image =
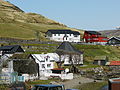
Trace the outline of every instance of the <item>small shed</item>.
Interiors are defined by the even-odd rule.
[[[98,65],[106,65],[106,64],[108,61],[108,57],[106,56],[96,56],[94,59],[94,60],[93,64]]]
[[[114,79],[109,79],[108,83],[109,87],[109,90],[120,90],[120,78],[112,78]]]

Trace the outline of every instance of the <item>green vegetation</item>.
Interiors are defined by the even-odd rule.
[[[6,85],[0,85],[0,90],[8,90],[9,87]]]
[[[32,85],[39,84],[48,84],[52,81],[50,80],[37,80],[33,81],[27,82],[28,85]]]
[[[60,23],[47,18],[39,14],[33,13],[26,13],[22,11],[19,7],[15,6],[12,4],[8,2],[4,1],[0,1],[0,6],[1,4],[0,11],[0,37],[6,37],[18,39],[26,39],[26,40],[30,39],[34,39],[41,40],[41,41],[46,40],[45,37],[45,32],[49,29],[70,29],[80,31],[82,30],[72,29],[74,28],[69,28],[65,25]],[[38,34],[36,33],[37,31],[38,33]],[[82,32],[83,34],[83,31]]]
[[[107,85],[107,82],[93,82],[91,83],[86,83],[79,86],[77,88],[81,90],[100,90],[103,86]]]
[[[0,23],[0,37],[6,37],[20,39],[36,39],[36,34],[35,36],[36,31],[40,33],[41,34],[39,38],[37,35],[37,39],[40,38],[40,40],[45,40],[45,32],[49,29],[57,29],[55,28],[59,29],[66,28],[61,26],[55,25],[49,25],[41,24],[37,24],[23,23],[18,22],[16,23]]]
[[[84,53],[84,58],[85,56],[84,60],[89,62],[93,60],[94,60],[95,56],[108,56],[108,57],[110,61],[115,60],[115,61],[120,60],[120,55],[119,57],[120,51],[120,47],[114,46],[108,46],[94,45],[81,45],[75,44],[77,45],[74,45],[77,49],[83,51]]]

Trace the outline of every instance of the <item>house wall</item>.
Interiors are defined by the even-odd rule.
[[[72,56],[73,64],[83,64],[83,54],[79,55],[81,56],[75,55]],[[71,65],[71,62],[69,60],[69,55],[62,55],[61,58],[62,61],[64,61],[64,65]]]
[[[107,37],[103,37],[100,35],[90,34],[87,32],[85,32],[83,37],[84,41],[84,42],[88,43],[89,42],[94,43],[98,44],[96,43],[106,44],[108,40],[108,38]]]
[[[73,79],[73,73],[67,73],[69,74],[63,73],[64,74],[60,73],[62,74],[49,73],[45,73],[45,75],[46,77],[55,76],[53,77],[57,76],[61,78],[62,79]]]
[[[56,62],[55,61],[60,57],[55,53],[50,53],[46,54],[35,54],[31,55],[33,56],[34,59],[35,57],[35,62],[39,64],[39,69],[40,75],[44,75],[44,72],[51,72],[51,69],[56,68],[58,68]]]
[[[80,42],[80,35],[77,35],[77,38],[76,35],[71,34],[52,34],[52,37],[47,37],[51,40],[62,42],[64,41],[75,42]],[[66,35],[67,37],[64,36]]]

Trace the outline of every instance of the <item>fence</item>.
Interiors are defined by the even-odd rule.
[[[16,72],[12,72],[14,73],[10,73],[0,74],[0,84],[10,84],[16,82],[24,82],[25,80],[24,76],[18,76],[18,73]]]

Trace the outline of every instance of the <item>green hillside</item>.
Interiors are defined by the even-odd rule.
[[[84,52],[84,61],[86,62],[90,62],[94,60],[96,56],[106,56],[108,57],[110,61],[120,61],[120,47],[118,46],[110,46],[94,45],[86,45],[76,44],[72,44],[76,49]],[[25,49],[26,53],[35,53],[33,54],[38,53],[51,53],[55,52],[57,48],[60,44],[60,43],[53,42],[55,43],[53,44],[19,44]]]
[[[45,40],[45,32],[49,29],[70,29],[72,28],[69,28],[65,25],[55,21],[49,19],[39,14],[33,13],[26,13],[18,7],[14,5],[9,2],[3,1],[5,0],[0,0],[0,37],[19,38],[17,39],[36,39],[36,37],[35,33],[38,33],[39,31],[39,37],[41,40]],[[77,29],[72,29],[74,30],[75,30]]]
[[[113,61],[117,61],[120,60],[120,47],[118,46],[108,46],[94,45],[75,45],[75,47],[79,50],[83,51],[84,53],[84,57],[86,58],[83,58],[87,61],[93,61],[96,55],[97,56],[108,56],[109,60],[111,61],[115,60]]]

